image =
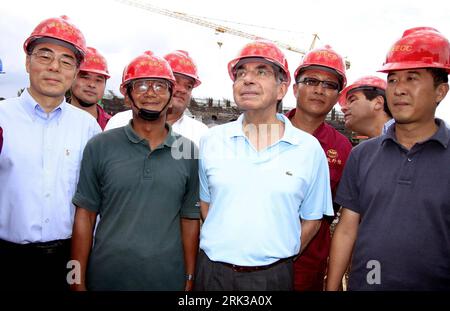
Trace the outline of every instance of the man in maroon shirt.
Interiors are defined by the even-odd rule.
[[[329,165],[331,190],[334,197],[344,166],[352,147],[347,138],[325,122],[326,116],[337,102],[339,92],[346,86],[345,66],[342,57],[329,46],[325,46],[308,52],[294,73],[295,81],[293,88],[297,103],[296,108],[290,111],[286,115],[296,127],[311,134],[317,138],[325,152]],[[332,220],[324,217],[319,231],[294,264],[294,289],[301,291],[323,291],[324,281],[331,240],[330,231],[330,224]]]
[[[89,46],[84,62],[81,64],[79,72],[70,90],[70,103],[75,106],[90,113],[95,118],[102,129],[104,129],[111,116],[105,112],[101,106],[96,104],[102,99],[106,85],[106,81],[110,76],[108,71],[106,59],[95,49]]]

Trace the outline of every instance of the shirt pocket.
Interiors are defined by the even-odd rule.
[[[82,157],[80,148],[73,146],[64,146],[62,151],[63,175],[63,179],[66,184],[66,190],[69,197],[72,198],[76,190],[80,170],[81,158]]]

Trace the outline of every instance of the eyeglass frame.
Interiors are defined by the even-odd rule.
[[[139,79],[132,81],[131,80],[130,86],[129,84],[131,90],[135,92],[137,94],[146,94],[150,88],[146,83],[147,90],[143,91],[139,91],[135,88],[135,84],[141,82],[151,82],[151,88],[154,94],[159,95],[164,95],[168,92],[170,95],[171,85],[168,81],[167,81],[163,79],[151,78],[142,78],[144,79]],[[164,92],[158,92],[155,88],[155,82],[160,83],[166,85],[167,89],[164,89]]]
[[[296,83],[301,83],[307,86],[319,86],[321,83],[321,85],[324,89],[331,90],[337,90],[339,93],[340,83],[332,81],[326,80],[320,80],[315,78],[309,77],[304,77],[302,80],[298,79],[297,78]],[[333,87],[327,87],[326,85],[331,86],[329,85],[333,85]]]
[[[63,55],[58,58],[56,56],[54,52],[50,50],[43,49],[39,49],[39,50],[32,52],[29,53],[30,56],[35,56],[37,62],[43,65],[49,65],[51,64],[57,59],[60,67],[65,69],[68,70],[72,70],[77,68],[78,67],[78,63],[76,58],[71,58],[73,57]],[[39,56],[38,54],[47,54],[48,60],[45,59],[44,55]],[[62,60],[66,59],[64,60],[70,60],[70,62],[68,62],[64,63]],[[71,66],[69,67],[66,65],[64,64],[67,64]],[[70,63],[73,62],[73,64]]]

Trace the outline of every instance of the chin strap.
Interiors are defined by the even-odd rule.
[[[172,92],[169,99],[167,103],[164,105],[162,109],[158,111],[154,110],[150,110],[137,107],[133,99],[129,90],[127,90],[127,92],[133,106],[138,109],[138,116],[147,121],[153,121],[157,120],[160,116],[161,112],[168,106],[172,98]]]
[[[134,102],[132,99],[132,104],[137,108],[138,108],[138,114],[142,119],[149,121],[153,121],[157,120],[160,116],[161,112],[165,109],[170,102],[170,99],[164,106],[160,111],[144,109],[143,108],[139,108],[134,104]]]
[[[131,104],[138,109],[138,116],[147,121],[154,121],[158,120],[161,114],[167,106],[168,105],[170,104],[170,99],[171,101],[172,97],[171,95],[170,97],[166,104],[159,111],[157,110],[151,110],[137,107],[133,99],[130,95]]]

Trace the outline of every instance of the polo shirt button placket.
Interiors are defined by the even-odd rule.
[[[146,160],[144,164],[144,178],[147,179],[151,179],[152,177],[151,161],[150,156],[146,159]]]
[[[144,176],[146,179],[151,178],[151,170],[147,165],[146,168],[144,170]]]

